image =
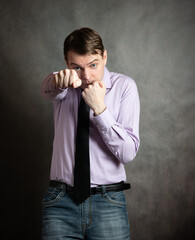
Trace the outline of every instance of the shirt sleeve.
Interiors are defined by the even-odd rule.
[[[102,113],[94,118],[94,122],[98,129],[105,143],[110,150],[121,163],[126,164],[133,160],[137,154],[140,143],[139,136],[139,124],[140,104],[138,92],[137,87],[133,80],[130,84],[125,85],[121,99],[119,112],[117,120],[112,116],[108,109],[107,109]]]
[[[45,98],[52,101],[59,101],[63,99],[67,94],[67,89],[65,89],[55,88],[55,87],[52,83],[52,78],[54,73],[50,73],[44,80],[41,87],[41,95]]]

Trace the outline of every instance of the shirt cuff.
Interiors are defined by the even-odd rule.
[[[107,107],[102,113],[97,116],[94,116],[93,121],[93,122],[97,127],[100,131],[107,131],[114,125],[115,121],[115,120],[108,110]]]

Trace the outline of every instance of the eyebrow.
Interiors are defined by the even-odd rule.
[[[88,63],[87,65],[89,65],[96,61],[99,61],[99,59],[94,59],[94,60]],[[73,62],[69,65],[74,65],[81,66],[79,64]]]

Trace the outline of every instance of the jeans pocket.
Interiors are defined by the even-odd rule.
[[[126,199],[123,191],[119,191],[117,192],[108,192],[104,194],[104,197],[106,201],[114,205],[116,205],[122,207],[126,207]]]
[[[57,203],[61,198],[64,194],[64,191],[61,190],[53,187],[48,187],[45,192],[44,197],[43,195],[42,206],[47,206]]]

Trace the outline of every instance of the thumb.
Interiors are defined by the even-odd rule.
[[[71,71],[70,78],[70,82],[73,88],[79,88],[77,87],[81,86],[82,83],[81,78],[80,80],[75,70],[72,69]]]
[[[81,86],[82,82],[79,78],[78,79],[74,81],[72,85],[74,87],[72,88],[77,88]]]

